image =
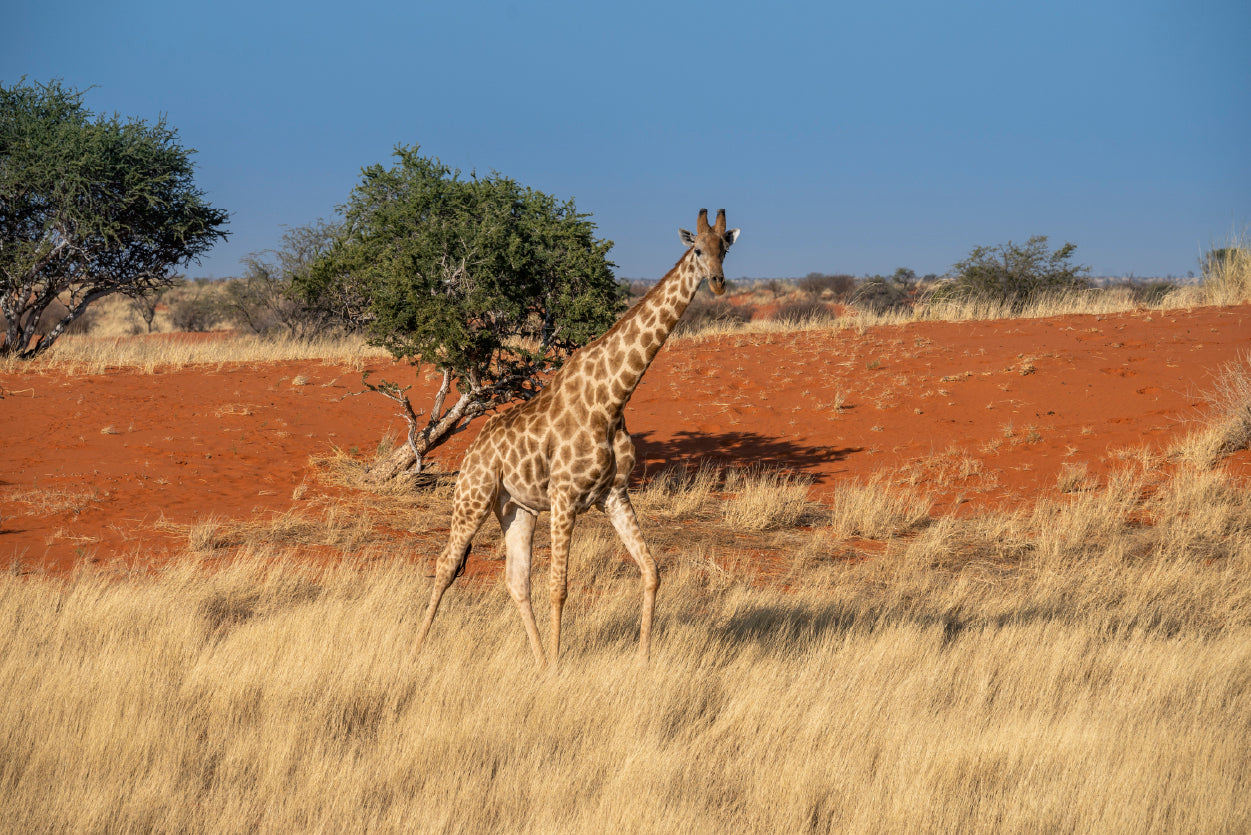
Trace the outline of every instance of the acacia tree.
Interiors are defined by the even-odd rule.
[[[595,225],[573,205],[499,175],[465,178],[436,159],[419,156],[417,147],[397,146],[394,167],[370,166],[341,210],[345,218],[338,237],[306,274],[295,276],[294,286],[310,304],[334,307],[343,319],[364,327],[368,340],[421,369],[433,366],[443,378],[428,411],[415,410],[407,396],[408,388],[386,381],[364,384],[398,402],[409,425],[408,441],[374,469],[372,478],[385,481],[404,471],[419,472],[428,453],[483,414],[513,400],[528,400],[540,391],[542,375],[556,368],[570,351],[596,337],[613,322],[624,307],[626,291],[613,277],[607,254],[613,243],[594,238]]]
[[[949,291],[957,295],[972,296],[1007,301],[1017,312],[1044,293],[1081,289],[1088,286],[1088,267],[1071,264],[1070,259],[1077,246],[1068,242],[1055,251],[1048,251],[1046,235],[1031,236],[1023,247],[1012,242],[996,247],[977,246],[971,251],[968,257],[953,266],[954,278]]]
[[[57,81],[27,85],[24,80],[11,87],[0,85],[0,308],[7,325],[0,353],[26,359],[42,354],[94,301],[117,292],[133,298],[152,293],[176,281],[175,266],[195,260],[225,235],[226,213],[210,206],[193,183],[192,150],[179,146],[176,133],[162,118],[154,124],[118,117],[95,117],[82,103],[83,93],[65,88]],[[42,339],[35,336],[40,316],[58,299],[66,306],[66,313]]]

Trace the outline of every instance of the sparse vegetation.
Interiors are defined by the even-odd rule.
[[[1247,354],[1240,361],[1227,364],[1222,368],[1206,398],[1206,413],[1202,415],[1202,428],[1187,435],[1175,445],[1172,451],[1172,456],[1201,468],[1211,467],[1222,458],[1251,446],[1251,354]]]
[[[1251,300],[1251,249],[1243,238],[1234,238],[1228,245],[1211,249],[1201,260],[1203,296],[1207,304],[1232,304]]]
[[[865,279],[858,285],[851,298],[852,304],[873,314],[881,315],[905,310],[910,307],[912,294],[916,286],[916,276],[914,271],[906,268],[899,268],[891,277],[873,276]]]
[[[190,333],[202,333],[211,331],[218,327],[226,317],[222,288],[203,282],[192,282],[168,294],[169,315],[171,324],[176,331]]]
[[[814,298],[807,298],[786,303],[778,307],[772,318],[778,321],[800,326],[813,324],[834,318],[834,312],[830,306]]]

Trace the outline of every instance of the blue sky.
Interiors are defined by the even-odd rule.
[[[278,245],[283,229],[334,216],[367,164],[386,163],[396,143],[411,144],[463,171],[497,171],[590,211],[623,277],[660,277],[681,255],[676,228],[693,226],[698,208],[724,209],[744,234],[725,264],[731,277],[786,277],[821,272],[888,273],[900,266],[942,274],[973,247],[1042,235],[1078,244],[1076,258],[1099,274],[1186,275],[1206,248],[1251,225],[1251,4],[1243,0],[1061,0],[1044,3],[964,2],[621,3],[464,0],[457,2],[185,2],[5,0],[0,45],[0,81],[57,79],[83,90],[90,109],[153,120],[164,113],[186,147],[196,148],[197,182],[231,218],[231,236],[187,273],[220,277],[237,274],[241,256]]]

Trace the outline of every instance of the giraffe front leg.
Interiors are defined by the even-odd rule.
[[[549,578],[549,592],[551,604],[550,639],[550,653],[553,665],[558,667],[561,629],[561,617],[564,603],[567,596],[567,579],[568,557],[576,515],[571,501],[566,498],[553,499],[550,510],[551,518],[551,560]]]
[[[631,557],[640,568],[643,594],[640,627],[640,640],[639,659],[646,662],[650,655],[651,636],[656,594],[660,583],[658,569],[642,535],[634,510],[624,486],[612,489],[604,504],[605,511]]]

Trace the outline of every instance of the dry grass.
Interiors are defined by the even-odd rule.
[[[453,590],[423,654],[411,653],[427,580],[408,560],[377,560],[369,548],[334,568],[301,566],[260,545],[213,571],[187,559],[156,573],[79,572],[65,581],[7,575],[0,583],[0,813],[14,831],[747,831],[1240,831],[1251,822],[1251,499],[1218,471],[1186,468],[1146,499],[1138,476],[1114,476],[1108,489],[1017,514],[915,524],[923,498],[902,499],[881,485],[862,485],[829,529],[812,532],[820,556],[787,577],[787,590],[709,560],[705,546],[666,552],[654,658],[646,668],[632,660],[637,628],[637,576],[603,525],[579,525],[574,568],[596,584],[569,601],[565,666],[557,673],[535,673],[503,584]],[[850,562],[835,556],[837,538],[855,532],[886,538],[884,555]],[[895,507],[883,522],[850,521],[876,504]]]
[[[688,518],[697,515],[709,502],[722,483],[722,473],[719,467],[703,464],[692,474],[681,468],[670,468],[649,480],[646,486],[632,497],[632,502],[640,514],[668,519]]]
[[[346,365],[362,371],[366,363],[389,358],[387,352],[369,346],[356,336],[306,340],[266,338],[228,333],[215,333],[206,335],[165,334],[108,337],[71,335],[61,337],[46,354],[36,360],[23,362],[9,358],[0,358],[0,371],[8,373],[36,373],[45,368],[68,374],[99,374],[110,368],[126,367],[148,374],[200,364],[231,364],[296,360],[316,361],[329,365]]]
[[[28,507],[21,515],[36,515],[43,516],[69,512],[79,514],[90,505],[100,500],[99,488],[86,489],[35,488],[10,492],[4,495],[4,502],[24,504]]]
[[[1227,364],[1220,369],[1210,391],[1203,397],[1207,405],[1206,412],[1201,415],[1201,427],[1178,441],[1169,452],[1172,456],[1201,468],[1210,467],[1225,456],[1251,446],[1251,354],[1246,354],[1238,361]]]
[[[829,532],[838,539],[857,537],[869,539],[885,539],[902,535],[928,522],[933,502],[927,495],[911,489],[886,490],[883,479],[877,478],[867,483],[843,482],[835,488],[831,501],[832,508],[829,519]]]
[[[769,469],[750,468],[729,471],[724,489],[731,494],[722,502],[722,518],[729,529],[745,531],[761,531],[794,527],[817,515],[824,516],[824,508],[808,498],[810,480],[793,474]]]
[[[1205,258],[1203,280],[1200,286],[1204,301],[1209,304],[1222,305],[1236,304],[1251,299],[1251,241],[1245,232],[1241,235],[1233,234],[1224,247],[1212,247],[1212,250],[1224,249],[1228,256],[1220,259]]]

